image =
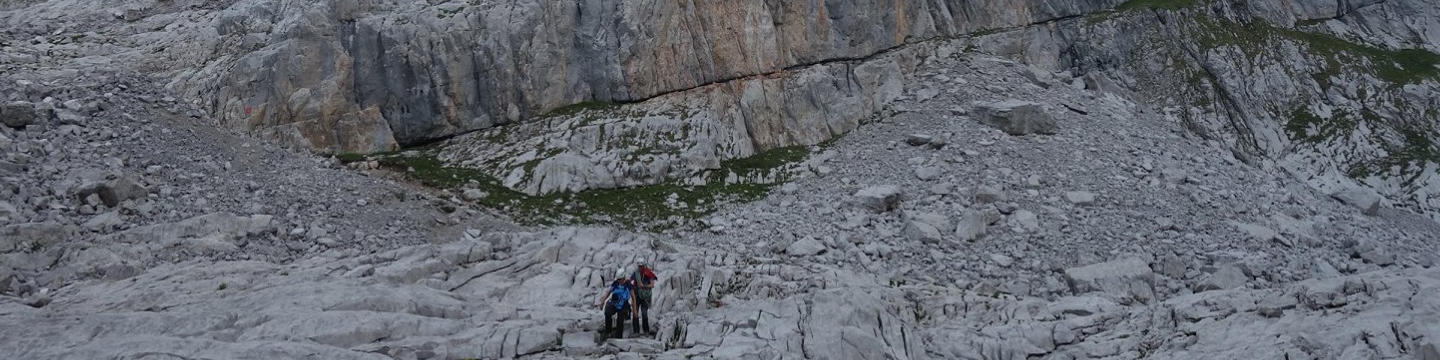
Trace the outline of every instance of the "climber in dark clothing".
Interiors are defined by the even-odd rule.
[[[616,338],[623,338],[623,334],[625,319],[630,316],[630,310],[634,305],[633,286],[625,276],[625,269],[621,268],[616,274],[615,279],[610,285],[601,303],[603,307],[605,319],[605,327],[602,333],[605,337]]]
[[[630,281],[635,290],[635,320],[633,324],[632,332],[639,334],[652,334],[648,315],[648,311],[651,305],[651,294],[656,282],[657,278],[654,272],[649,268],[644,259],[640,259],[636,270],[631,276]]]

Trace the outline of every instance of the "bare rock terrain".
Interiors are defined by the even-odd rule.
[[[1440,5],[1419,0],[1341,2],[1079,1],[796,2],[272,1],[102,3],[86,0],[0,1],[0,358],[31,359],[684,359],[1215,359],[1219,358],[1440,359],[1440,235],[1435,128],[1440,85]],[[661,276],[651,314],[655,332],[605,339],[598,298],[616,272],[644,261]]]

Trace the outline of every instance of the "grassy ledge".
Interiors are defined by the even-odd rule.
[[[1391,50],[1351,41],[1332,35],[1276,27],[1257,19],[1245,23],[1201,17],[1196,21],[1200,26],[1199,42],[1203,48],[1210,49],[1226,46],[1235,46],[1253,58],[1280,45],[1276,40],[1289,40],[1302,44],[1310,53],[1323,59],[1325,63],[1323,71],[1313,75],[1323,84],[1328,83],[1327,78],[1351,71],[1371,73],[1380,79],[1398,86],[1430,79],[1440,79],[1440,55],[1421,49],[1409,49]]]
[[[615,189],[595,189],[569,193],[559,193],[533,196],[507,188],[497,179],[479,170],[448,166],[435,157],[433,150],[416,150],[367,156],[336,156],[346,162],[375,160],[383,167],[403,174],[410,179],[431,188],[461,191],[474,188],[485,192],[489,195],[475,201],[481,205],[504,211],[521,223],[543,225],[568,223],[579,224],[607,224],[652,231],[695,225],[695,220],[712,213],[723,203],[753,201],[762,198],[785,178],[773,184],[725,184],[724,179],[729,173],[745,176],[774,170],[806,159],[810,155],[806,147],[798,146],[770,150],[750,157],[723,161],[721,168],[710,172],[707,185],[688,185],[675,181],[654,185]]]
[[[1145,10],[1177,10],[1189,8],[1199,5],[1199,0],[1130,0],[1116,7],[1115,10],[1120,11]]]

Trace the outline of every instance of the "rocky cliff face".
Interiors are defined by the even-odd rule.
[[[222,122],[234,128],[257,131],[317,149],[354,152],[377,151],[537,117],[558,107],[585,102],[636,102],[677,91],[753,77],[786,77],[790,71],[828,62],[868,58],[886,50],[928,39],[1031,24],[1100,11],[1118,4],[1118,0],[970,1],[843,1],[809,2],[752,1],[724,2],[616,1],[559,2],[526,0],[396,4],[391,2],[363,1],[246,1],[232,4],[212,17],[217,46],[200,71],[185,71],[177,76],[177,89],[203,100]]]
[[[1234,150],[1238,158],[1257,163],[1271,163],[1327,193],[1363,188],[1388,196],[1394,205],[1428,213],[1438,209],[1433,190],[1440,187],[1435,165],[1440,162],[1434,142],[1439,121],[1440,61],[1435,29],[1440,28],[1440,6],[1420,0],[1350,3],[1299,2],[1283,6],[1267,3],[1230,5],[1222,3],[1173,10],[1145,9],[1050,27],[1038,27],[992,36],[988,50],[1009,54],[1039,65],[1095,75],[1092,84],[1157,103],[1175,121],[1183,122],[1191,135],[1219,142]],[[1006,44],[1031,44],[1023,48]]]
[[[1172,1],[796,2],[458,2],[397,4],[375,1],[142,2],[111,9],[84,0],[17,3],[4,21],[22,37],[42,36],[99,19],[112,25],[104,50],[87,50],[62,43],[54,50],[89,57],[92,66],[130,67],[160,76],[185,100],[197,103],[225,127],[331,153],[383,151],[512,123],[521,124],[534,151],[491,136],[463,138],[443,152],[447,162],[483,170],[513,189],[533,194],[699,180],[723,162],[786,146],[812,145],[849,131],[894,101],[905,73],[928,58],[973,49],[1020,59],[1039,68],[1087,77],[1090,85],[1157,103],[1196,136],[1220,142],[1248,161],[1273,163],[1328,193],[1360,188],[1388,197],[1391,205],[1429,213],[1438,208],[1435,137],[1439,17],[1435,3],[1415,0],[1221,3],[1181,0]],[[577,115],[575,106],[623,110]],[[653,129],[658,123],[672,123],[673,129]],[[647,123],[635,114],[655,114]]]
[[[0,300],[0,354],[16,358],[462,359],[487,358],[997,359],[1440,358],[1440,269],[1440,225],[1359,190],[1332,196],[1329,181],[1372,190],[1434,188],[1419,177],[1385,178],[1428,165],[1426,126],[1433,123],[1433,5],[1417,1],[1220,3],[1182,0],[1139,0],[1094,13],[1070,3],[829,3],[820,9],[788,4],[605,3],[611,13],[573,4],[471,3],[133,2],[0,0]],[[526,84],[492,85],[512,98],[501,107],[453,107],[504,124],[392,154],[321,156],[283,149],[275,140],[317,149],[392,148],[401,134],[445,134],[458,125],[398,125],[391,111],[450,109],[453,93],[506,71]],[[617,271],[643,260],[661,274],[652,311],[654,333],[604,337],[597,295]],[[707,42],[773,31],[776,62],[749,64],[732,52],[765,48]],[[638,43],[587,47],[650,51],[606,60],[575,55],[576,36]],[[503,38],[434,31],[450,21],[490,35],[505,27]],[[605,67],[582,78],[532,64]],[[505,57],[507,66],[484,61],[473,73],[459,53]],[[655,33],[624,35],[630,19]],[[481,41],[509,55],[473,52]],[[964,22],[1009,27],[977,32]]]

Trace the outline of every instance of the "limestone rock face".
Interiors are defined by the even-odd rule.
[[[246,0],[215,12],[204,34],[217,37],[207,43],[221,52],[198,60],[205,66],[178,74],[176,88],[204,100],[217,117],[233,128],[260,132],[301,145],[335,151],[373,151],[535,117],[563,106],[589,101],[626,102],[649,99],[666,93],[756,76],[790,78],[789,69],[817,64],[866,58],[883,51],[930,38],[1022,25],[1103,10],[1120,3],[1116,0],[987,1],[983,2],[835,1],[817,3],[744,1],[685,4],[645,0],[556,2],[525,0],[508,3],[398,3],[372,0],[311,2]],[[794,88],[803,96],[823,96],[814,89]],[[779,104],[786,99],[765,93],[753,93]]]

